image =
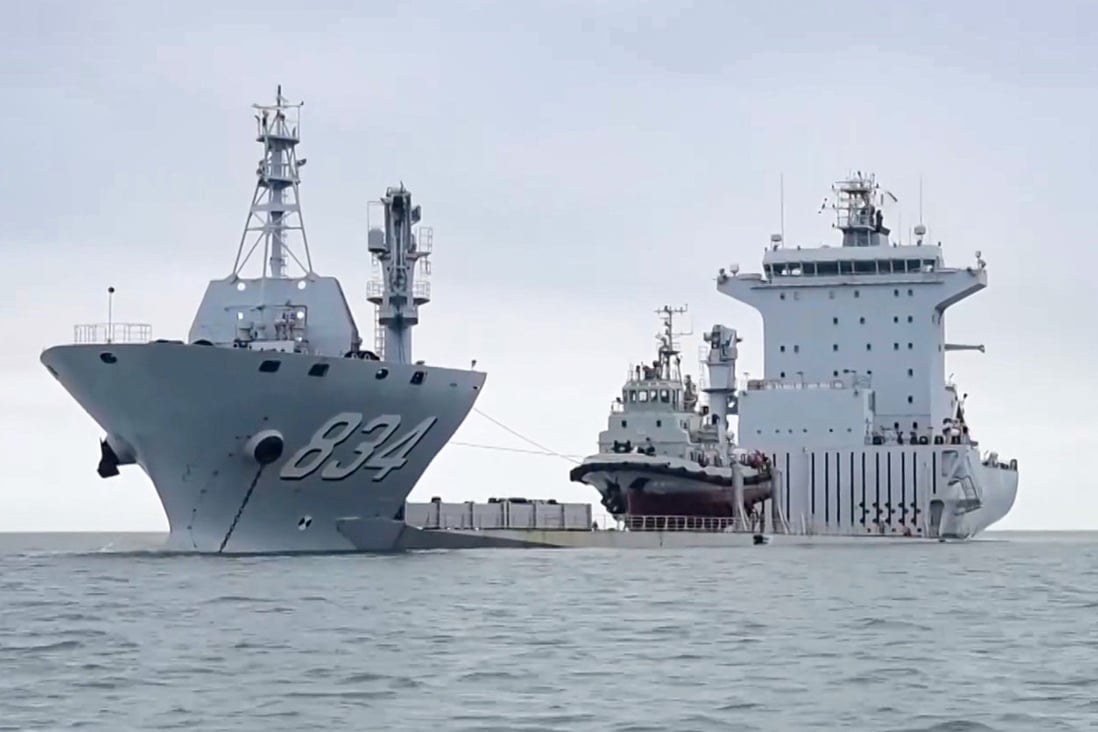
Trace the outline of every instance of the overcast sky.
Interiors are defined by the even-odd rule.
[[[6,3],[0,38],[1,141],[0,242],[10,275],[0,317],[7,344],[0,351],[0,530],[160,530],[168,527],[151,483],[133,467],[107,482],[95,475],[100,430],[38,363],[42,348],[71,340],[73,323],[105,320],[107,285],[116,286],[116,318],[153,323],[155,337],[184,338],[208,280],[230,273],[260,157],[250,103],[271,100],[278,82],[291,99],[304,99],[302,196],[315,269],[340,277],[367,339],[373,314],[366,299],[365,201],[403,179],[435,230],[433,295],[414,338],[417,358],[463,367],[474,357],[489,376],[479,409],[562,454],[590,454],[630,362],[653,358],[657,306],[688,303],[696,335],[684,342],[692,372],[701,332],[717,321],[741,330],[741,371],[760,370],[760,316],[715,291],[716,270],[733,262],[757,271],[769,235],[779,227],[779,176],[784,172],[786,241],[796,245],[835,241],[828,217],[815,213],[833,180],[854,169],[870,170],[899,197],[904,229],[916,223],[919,176],[924,177],[924,219],[951,264],[965,266],[979,249],[989,264],[989,288],[947,312],[949,341],[987,344],[987,353],[951,352],[946,366],[969,396],[968,417],[981,444],[1021,463],[1019,501],[998,528],[1092,528],[1098,525],[1098,492],[1089,461],[1094,444],[1095,176],[1094,91],[1098,86],[1098,6],[1085,2],[661,2],[509,0],[504,2],[34,2]],[[519,494],[598,503],[594,490],[567,481],[568,462],[450,445],[436,459],[411,497],[460,499]],[[520,448],[528,447],[474,412],[455,440]]]

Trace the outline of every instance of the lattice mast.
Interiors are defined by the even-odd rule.
[[[307,161],[296,157],[296,147],[300,140],[300,112],[303,102],[291,103],[283,96],[280,84],[277,88],[275,103],[270,105],[254,104],[257,133],[256,141],[264,145],[264,154],[256,170],[257,182],[232,273],[238,276],[252,254],[262,242],[264,265],[261,278],[286,278],[287,259],[292,259],[306,275],[313,272],[300,204],[299,169]],[[290,239],[296,232],[301,238],[301,257],[290,246]],[[256,234],[255,239],[248,245],[249,234]]]
[[[421,207],[412,203],[411,193],[402,185],[388,188],[380,203],[384,210],[385,230],[370,228],[368,235],[368,246],[375,264],[375,278],[368,284],[367,299],[375,305],[375,349],[379,357],[395,362],[408,363],[412,360],[411,339],[412,328],[419,322],[419,306],[430,302],[430,285],[426,278],[430,271],[429,257],[433,242],[433,230],[422,225],[413,233],[413,228],[421,219]]]

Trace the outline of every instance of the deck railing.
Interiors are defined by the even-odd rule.
[[[738,520],[733,517],[674,515],[627,515],[619,518],[617,522],[620,529],[630,531],[665,531],[700,532],[752,531],[752,524],[749,516],[747,529],[737,528]]]
[[[74,326],[74,344],[146,343],[152,340],[152,329],[150,324],[138,323],[113,322],[105,323],[81,324]]]

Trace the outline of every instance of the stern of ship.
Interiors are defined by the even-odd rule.
[[[1016,461],[1000,462],[994,454],[981,462],[977,448],[969,446],[961,450],[946,450],[960,456],[955,468],[950,469],[950,480],[942,494],[930,501],[930,535],[943,539],[969,539],[988,529],[1008,514],[1016,500],[1019,476]]]

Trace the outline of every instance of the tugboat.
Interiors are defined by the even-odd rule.
[[[735,362],[739,340],[734,329],[716,325],[705,337],[709,350],[706,364],[709,371],[708,404],[699,406],[698,385],[681,371],[681,355],[675,340],[674,317],[687,309],[665,306],[656,312],[663,318],[657,357],[651,364],[634,365],[611,409],[606,430],[599,434],[599,451],[571,470],[569,479],[596,487],[608,512],[630,529],[680,529],[745,530],[762,522],[761,504],[772,495],[773,477],[769,458],[764,453],[733,448],[727,417],[736,414]]]

